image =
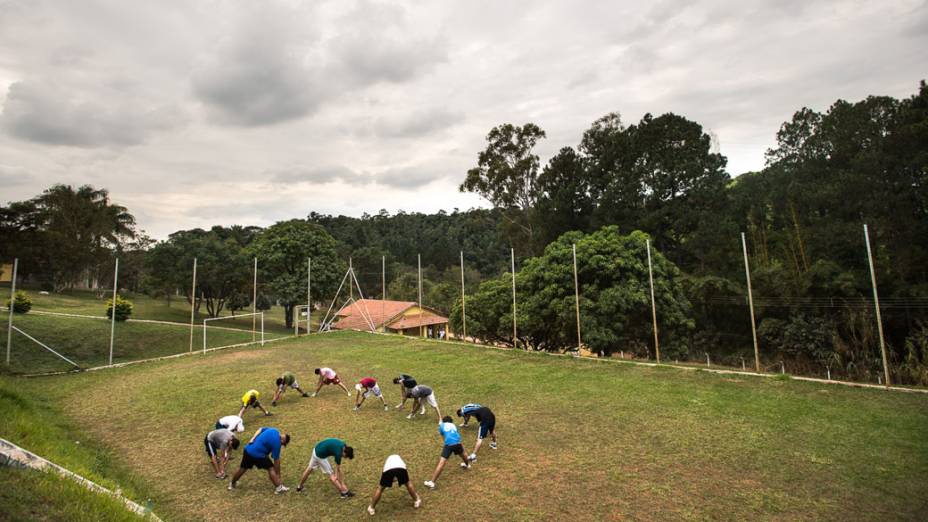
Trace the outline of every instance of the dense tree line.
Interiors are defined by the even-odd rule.
[[[653,333],[649,316],[644,241],[651,241],[662,351],[667,357],[700,358],[706,353],[732,364],[753,354],[740,237],[746,233],[761,348],[767,363],[784,360],[793,371],[832,370],[832,374],[872,380],[880,366],[862,223],[870,226],[891,360],[897,380],[928,383],[928,207],[928,88],[923,81],[917,93],[905,99],[873,96],[855,103],[839,100],[822,113],[804,107],[780,127],[764,169],[732,177],[700,124],[677,114],[648,115],[628,124],[615,112],[593,121],[574,147],[564,147],[544,164],[533,150],[547,135],[538,125],[505,123],[493,129],[459,188],[482,195],[493,208],[431,214],[382,212],[358,218],[317,214],[263,228],[234,226],[178,231],[157,245],[138,230],[128,209],[112,203],[106,190],[56,185],[35,198],[0,207],[0,258],[20,257],[23,277],[49,290],[64,291],[83,280],[107,284],[116,255],[120,258],[121,287],[168,298],[179,293],[212,315],[251,307],[252,258],[258,257],[261,307],[280,302],[290,325],[294,307],[305,299],[306,257],[312,256],[315,304],[331,298],[350,258],[367,297],[412,300],[418,299],[418,255],[422,257],[424,303],[450,315],[455,327],[461,322],[459,251],[464,253],[468,333],[487,341],[545,350],[567,350],[576,345],[571,245],[577,244],[584,345],[597,352],[625,351],[652,357]],[[513,340],[509,248],[516,249],[519,337]],[[189,289],[193,257],[199,261],[197,290]],[[387,289],[381,283],[382,262],[386,267]]]

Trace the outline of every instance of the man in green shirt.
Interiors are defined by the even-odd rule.
[[[345,483],[344,476],[340,466],[343,456],[353,460],[354,454],[353,447],[347,446],[344,441],[334,438],[326,438],[315,445],[309,464],[303,473],[296,492],[303,492],[305,482],[312,471],[317,468],[327,476],[339,492],[342,498],[349,498],[354,496]],[[334,458],[335,466],[334,471],[329,461],[329,457]]]
[[[276,403],[279,399],[282,393],[285,392],[287,387],[294,389],[300,393],[301,393],[304,398],[309,396],[306,392],[301,389],[294,374],[286,370],[281,376],[277,378],[275,382],[277,388],[272,402],[272,406],[276,406]]]

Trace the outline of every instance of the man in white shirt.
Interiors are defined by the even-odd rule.
[[[419,508],[421,505],[421,499],[416,492],[409,478],[406,465],[402,458],[397,454],[393,454],[388,457],[385,462],[379,484],[367,509],[370,515],[375,515],[375,508],[381,497],[384,488],[390,488],[395,480],[401,486],[405,486],[414,503],[413,504],[414,508]]]
[[[216,422],[215,429],[227,429],[233,432],[244,432],[244,425],[243,420],[240,416],[234,415],[229,415],[221,418]]]
[[[317,387],[314,393],[311,394],[311,397],[316,397],[323,385],[335,384],[342,388],[350,398],[352,394],[342,382],[336,372],[330,368],[326,367],[315,368],[314,373],[319,376]]]

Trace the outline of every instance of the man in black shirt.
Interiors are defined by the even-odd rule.
[[[478,421],[480,425],[473,453],[469,457],[469,461],[475,461],[477,457],[477,453],[482,444],[482,440],[488,435],[492,436],[490,445],[491,449],[497,449],[497,437],[495,433],[495,416],[490,408],[474,403],[464,405],[456,411],[458,417],[463,417],[464,421],[460,427],[466,427],[470,418],[473,417]]]

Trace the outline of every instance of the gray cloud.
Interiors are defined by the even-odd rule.
[[[356,172],[342,165],[333,165],[320,167],[293,167],[273,172],[266,173],[273,184],[280,185],[300,184],[307,183],[320,184],[341,182],[350,185],[358,186],[369,184],[374,181],[369,174]]]
[[[395,117],[378,118],[373,125],[373,131],[377,136],[387,138],[406,138],[424,136],[442,131],[462,121],[465,117],[462,113],[440,108],[420,109]]]
[[[80,147],[127,146],[143,143],[152,133],[170,128],[181,123],[184,118],[177,108],[168,106],[152,106],[139,96],[130,94],[129,98],[107,99],[64,87],[51,80],[27,82],[15,82],[9,87],[0,117],[0,124],[12,135],[21,139],[51,145],[64,145]],[[101,91],[107,90],[107,86],[101,86]],[[132,86],[122,86],[130,91]]]
[[[249,9],[240,15],[235,29],[199,66],[192,77],[193,94],[207,106],[211,119],[217,123],[247,126],[263,126],[301,118],[315,111],[327,96],[319,86],[321,82],[317,68],[312,67],[309,59],[313,41],[313,28],[297,23],[296,13],[272,4]]]
[[[448,172],[440,167],[432,165],[414,165],[388,169],[376,175],[377,184],[388,187],[406,190],[420,188],[437,181],[448,176]]]
[[[32,181],[31,177],[26,169],[14,166],[0,164],[0,186],[8,187],[10,186],[26,184]]]

